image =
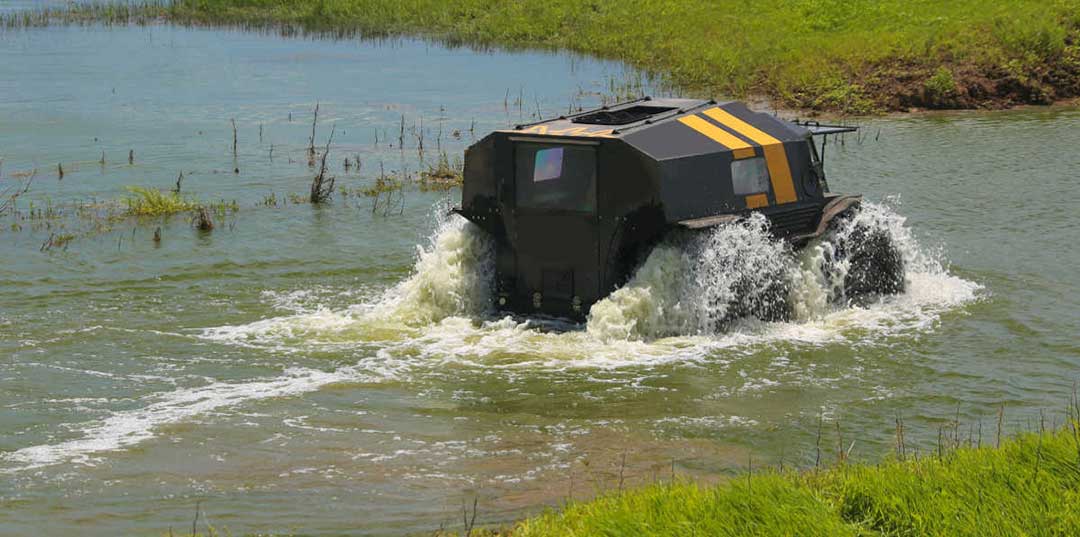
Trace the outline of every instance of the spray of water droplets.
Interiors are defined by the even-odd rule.
[[[980,286],[949,273],[944,263],[920,246],[900,215],[885,204],[864,203],[862,209],[828,236],[797,251],[770,236],[766,219],[758,215],[703,233],[674,234],[655,247],[627,284],[592,306],[586,325],[563,324],[555,331],[547,320],[501,317],[493,312],[494,246],[484,232],[458,216],[442,218],[427,244],[419,247],[414,274],[372,300],[344,309],[318,309],[241,325],[209,328],[202,335],[209,339],[243,344],[276,345],[286,350],[315,345],[378,344],[387,352],[443,360],[483,361],[485,357],[514,355],[516,365],[553,363],[609,366],[706,355],[709,348],[741,346],[779,339],[815,343],[844,339],[851,330],[884,334],[931,328],[941,312],[975,299]],[[850,266],[837,254],[869,230],[887,237],[903,262],[902,291],[856,302],[847,296]]]
[[[811,324],[847,315],[858,317],[859,312],[898,306],[895,313],[924,313],[973,299],[978,285],[950,275],[938,256],[929,253],[917,242],[902,216],[884,204],[865,203],[859,211],[840,221],[828,234],[797,251],[770,236],[766,218],[758,215],[696,235],[672,237],[658,245],[628,283],[592,307],[587,330],[600,339],[648,339],[676,335],[720,335],[738,327],[739,321],[748,320]],[[851,253],[879,240],[885,248],[876,255],[887,258],[902,272],[894,275],[867,272],[865,266],[853,266]],[[895,293],[855,296],[861,287],[890,287]]]

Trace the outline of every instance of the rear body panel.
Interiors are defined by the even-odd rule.
[[[805,237],[818,228],[826,202],[826,186],[805,128],[748,110],[743,104],[679,99],[643,100],[492,133],[466,150],[462,207],[458,211],[493,236],[496,243],[497,299],[501,308],[520,313],[542,313],[582,319],[591,305],[618,287],[664,234],[676,227],[703,228],[750,211],[760,211],[772,220],[774,233],[781,238]]]

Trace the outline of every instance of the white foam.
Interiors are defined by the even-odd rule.
[[[180,422],[218,409],[236,406],[262,399],[293,396],[317,390],[326,385],[338,382],[376,380],[353,366],[330,372],[307,369],[289,369],[281,377],[236,383],[215,382],[201,387],[179,389],[153,396],[158,400],[142,408],[114,413],[101,421],[88,423],[81,427],[81,437],[53,444],[35,445],[0,455],[0,460],[20,466],[4,472],[27,470],[67,461],[85,464],[91,464],[96,453],[119,450],[155,438],[160,426]]]
[[[756,420],[742,416],[732,415],[726,416],[703,416],[693,417],[689,416],[671,417],[666,417],[654,420],[654,424],[661,427],[672,425],[680,427],[693,427],[705,429],[720,429],[732,427],[753,427],[760,423]]]
[[[494,274],[494,242],[474,225],[456,216],[440,216],[439,225],[428,245],[419,248],[414,274],[387,292],[368,314],[369,318],[414,326],[432,323],[454,315],[474,316],[485,312],[489,307]],[[444,211],[437,211],[436,215],[446,215]]]
[[[780,243],[769,238],[761,218],[720,231],[694,246],[676,242],[659,245],[628,284],[593,306],[588,324],[575,326],[547,321],[492,317],[488,311],[493,267],[492,247],[484,233],[457,216],[441,221],[429,244],[419,249],[415,273],[374,301],[336,309],[322,307],[245,324],[206,329],[200,337],[224,343],[273,347],[288,353],[322,347],[355,347],[375,350],[376,357],[367,363],[397,374],[450,362],[485,368],[616,368],[678,362],[726,362],[777,343],[815,345],[836,343],[869,344],[892,335],[933,329],[942,314],[979,298],[981,286],[949,273],[939,254],[930,254],[918,244],[902,217],[886,205],[866,203],[857,221],[887,231],[905,259],[906,292],[856,307],[840,307],[829,301],[841,276],[822,274],[820,264],[827,246],[815,245],[795,257]],[[789,300],[795,307],[794,321],[769,323],[744,318],[717,332],[714,321],[733,298],[731,272],[760,276],[783,268],[791,275]]]
[[[729,319],[734,308],[767,307],[773,298],[767,294],[773,279],[788,272],[789,257],[785,243],[769,238],[767,219],[758,213],[750,218],[736,225],[720,226],[710,233],[691,237],[676,236],[657,246],[627,284],[593,306],[588,321],[588,332],[600,340],[651,339],[673,335],[714,335],[721,320]]]

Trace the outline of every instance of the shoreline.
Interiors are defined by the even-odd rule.
[[[0,15],[0,28],[14,29],[57,24],[168,24],[276,32],[287,37],[324,37],[338,39],[410,38],[475,50],[566,52],[622,63],[669,90],[691,97],[722,96],[765,105],[770,111],[802,117],[835,118],[919,115],[944,111],[980,111],[1080,105],[1080,19],[1045,19],[1006,30],[995,29],[1009,21],[998,15],[950,24],[968,30],[950,41],[938,35],[945,27],[928,30],[917,25],[932,23],[919,20],[905,26],[874,22],[882,28],[871,31],[839,25],[834,39],[850,41],[849,46],[832,45],[834,28],[806,30],[807,36],[794,35],[778,52],[766,36],[749,37],[744,50],[721,43],[701,46],[703,40],[672,35],[657,48],[656,41],[615,26],[656,9],[664,13],[669,25],[684,24],[710,31],[713,26],[697,22],[693,8],[679,8],[668,14],[662,2],[641,1],[634,12],[604,0],[593,2],[591,15],[582,7],[557,0],[549,7],[476,9],[469,1],[426,2],[412,10],[383,0],[327,0],[315,3],[238,2],[234,0],[169,0],[163,3],[94,3]],[[932,49],[919,53],[892,42],[893,51],[859,50],[876,45],[875,40],[911,40],[912,36],[925,38]],[[827,47],[811,52],[785,50],[811,45]],[[1002,34],[985,38],[986,32]]]
[[[894,453],[876,464],[850,463],[844,450],[836,445],[822,447],[817,457],[832,460],[809,468],[755,467],[751,459],[747,470],[714,485],[679,479],[606,492],[586,501],[571,501],[520,521],[475,531],[467,525],[464,534],[435,532],[444,537],[467,534],[483,537],[553,537],[567,535],[761,535],[883,536],[896,535],[1016,535],[1040,528],[1062,535],[1080,532],[1080,516],[1075,508],[1080,477],[1076,462],[1080,459],[1080,407],[1071,402],[1065,423],[1056,429],[1041,429],[1003,438],[1000,420],[996,435],[984,437],[981,426],[976,439],[975,428],[955,423],[942,426],[937,444],[922,452],[908,444],[904,422],[898,417]]]

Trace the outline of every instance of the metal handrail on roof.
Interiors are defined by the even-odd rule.
[[[811,134],[816,136],[823,135],[837,134],[857,131],[859,127],[855,126],[835,125],[823,124],[815,120],[800,120],[796,119],[792,122],[811,131]]]

